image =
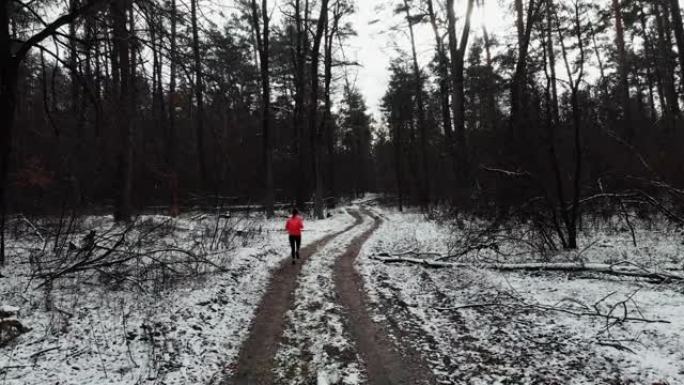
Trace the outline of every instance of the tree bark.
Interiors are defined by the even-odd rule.
[[[340,19],[342,15],[339,12],[339,2],[337,2],[333,14],[333,21],[331,26],[327,21],[324,34],[324,113],[321,125],[321,129],[326,139],[326,143],[328,159],[327,163],[328,167],[328,188],[331,196],[336,196],[335,181],[335,140],[334,125],[332,121],[332,114],[331,109],[332,105],[331,96],[333,49],[333,43],[338,31]]]
[[[266,214],[271,218],[274,214],[274,192],[273,169],[273,159],[270,126],[270,85],[269,62],[269,34],[270,30],[268,12],[268,0],[262,0],[261,9],[262,23],[262,32],[259,31],[260,27],[258,9],[256,0],[252,0],[252,22],[254,27],[257,43],[257,49],[259,53],[262,91],[262,151],[264,170],[264,182],[265,186],[264,203]]]
[[[16,101],[18,62],[11,54],[9,23],[9,8],[12,3],[4,2],[0,7],[0,265],[5,265],[5,231],[7,203],[7,193],[10,156],[12,148],[12,130],[14,125]]]
[[[563,220],[567,220],[568,210],[562,173],[561,173],[558,155],[556,145],[556,132],[559,122],[557,98],[557,89],[554,87],[556,79],[554,46],[552,37],[554,29],[553,22],[555,11],[552,0],[548,0],[546,12],[547,14],[547,32],[542,28],[541,33],[545,43],[544,57],[545,73],[547,77],[547,83],[545,92],[547,135],[549,158],[554,180],[554,187],[560,210],[556,210],[556,202],[550,202],[550,208],[554,224],[554,228],[563,247],[567,248],[568,243],[562,226],[558,218],[557,211],[560,211],[561,216]],[[548,63],[549,70],[546,69]]]
[[[555,5],[552,0],[547,0],[547,20],[546,20],[548,31],[548,45],[547,43],[550,73],[551,97],[551,110],[554,126],[558,126],[560,119],[558,93],[556,67],[556,63],[555,50],[553,36],[553,12],[555,12]]]
[[[178,194],[177,157],[176,111],[177,98],[176,93],[176,77],[177,49],[177,17],[178,19],[176,0],[171,0],[170,21],[171,27],[169,59],[169,87],[167,104],[168,106],[168,116],[167,146],[166,157],[167,169],[170,198],[170,215],[175,216],[179,214]]]
[[[294,0],[295,32],[296,32],[294,50],[295,48],[294,59],[295,76],[294,79],[295,87],[294,104],[294,116],[295,142],[297,161],[298,165],[296,175],[296,194],[295,205],[302,208],[306,200],[305,186],[304,161],[304,104],[306,99],[305,92],[305,86],[306,82],[305,75],[306,57],[304,43],[306,33],[304,24],[301,13],[301,0]]]
[[[518,56],[511,86],[511,122],[512,130],[511,134],[518,132],[524,125],[526,120],[527,96],[527,62],[531,33],[542,0],[530,0],[528,5],[526,25],[523,20],[523,9],[521,0],[516,0],[516,5],[519,46],[518,52]]]
[[[490,130],[495,130],[498,118],[497,107],[496,87],[494,73],[493,60],[491,50],[492,43],[491,42],[488,30],[485,24],[483,23],[482,28],[482,32],[486,57],[486,66],[487,70],[485,82],[486,83],[485,96],[485,112],[486,116],[485,121],[485,127]],[[484,0],[479,0],[479,6],[484,7]]]
[[[195,77],[194,92],[197,105],[194,118],[197,149],[196,147],[199,168],[201,181],[202,186],[206,189],[209,185],[209,176],[206,155],[204,128],[204,101],[203,82],[201,60],[197,11],[198,7],[198,0],[190,0],[191,10],[192,49],[194,62],[193,67]]]
[[[661,56],[660,64],[663,74],[663,86],[666,110],[664,111],[666,124],[669,129],[674,129],[679,112],[679,103],[675,87],[674,70],[674,66],[672,61],[671,38],[666,26],[666,20],[668,16],[665,8],[656,2],[654,5],[654,10],[656,18],[656,25],[658,36],[659,49]]]
[[[449,96],[449,62],[443,40],[439,32],[436,16],[432,0],[427,0],[428,12],[435,39],[438,58],[439,90],[441,102],[442,122],[445,135],[450,142],[452,133],[452,127]]]
[[[581,194],[581,181],[583,170],[583,157],[581,138],[581,110],[579,102],[579,87],[581,86],[585,73],[584,67],[586,58],[582,35],[582,27],[579,12],[579,5],[575,3],[574,17],[575,35],[577,41],[579,52],[579,57],[576,62],[579,67],[577,77],[571,71],[567,52],[562,31],[559,29],[559,39],[562,51],[571,93],[571,103],[573,130],[574,159],[574,169],[573,171],[571,204],[570,209],[564,201],[562,204],[562,213],[565,224],[567,236],[565,248],[570,249],[577,249],[577,236],[579,217],[580,217],[579,206]],[[556,14],[556,20],[560,27],[560,22]]]
[[[449,41],[449,47],[451,58],[452,97],[451,104],[454,123],[454,138],[455,152],[459,160],[459,175],[464,188],[468,190],[470,168],[465,136],[465,101],[464,78],[464,59],[470,33],[470,23],[475,0],[468,0],[466,15],[459,45],[456,35],[456,20],[453,7],[454,0],[447,0],[448,31]]]
[[[616,42],[618,58],[618,73],[619,77],[618,90],[621,105],[623,112],[623,123],[625,130],[624,136],[629,144],[634,140],[634,129],[632,125],[628,76],[628,66],[625,45],[623,19],[620,0],[612,0],[612,6],[615,20],[616,38]]]
[[[118,193],[114,216],[117,221],[129,221],[131,214],[131,188],[132,166],[132,152],[131,107],[134,102],[131,97],[131,49],[131,43],[132,36],[127,26],[127,0],[113,0],[111,8],[113,31],[114,54],[117,58],[119,65],[119,79],[116,98],[117,102],[116,120],[119,133],[119,141],[117,175],[117,183]]]
[[[318,109],[318,97],[319,87],[318,70],[321,41],[323,37],[324,27],[327,22],[328,6],[328,0],[322,0],[320,13],[314,38],[311,56],[311,100],[310,105],[309,128],[311,131],[315,187],[314,206],[314,215],[319,219],[324,219],[323,194],[322,167],[322,147],[321,133],[318,127],[317,117]]]
[[[408,0],[404,0],[404,8],[409,31],[411,46],[412,60],[414,76],[415,102],[415,108],[417,116],[417,122],[420,134],[421,162],[422,168],[422,172],[420,176],[421,196],[421,202],[426,208],[430,201],[430,171],[428,159],[427,140],[427,133],[425,121],[425,115],[423,97],[423,92],[421,72],[418,61],[417,56],[415,38],[413,24]]]
[[[684,79],[684,30],[679,0],[670,0],[670,10],[672,15],[672,19],[673,27],[678,49],[678,55],[680,67],[681,74],[680,75],[680,79]]]

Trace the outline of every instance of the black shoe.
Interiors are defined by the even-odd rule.
[[[295,263],[295,259],[292,259],[292,264],[295,265],[296,261]]]

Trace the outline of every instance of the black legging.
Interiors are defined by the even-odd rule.
[[[298,258],[299,258],[299,252],[301,244],[301,236],[289,235],[289,240],[291,248],[292,257],[293,259]]]

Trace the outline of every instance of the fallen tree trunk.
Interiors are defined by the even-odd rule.
[[[430,268],[477,268],[500,271],[532,271],[565,272],[583,272],[598,273],[619,276],[623,276],[652,279],[663,281],[670,280],[684,280],[684,276],[682,275],[661,271],[656,272],[649,270],[644,267],[626,261],[613,264],[585,263],[453,263],[443,262],[425,259],[398,257],[384,257],[380,255],[375,255],[370,258],[386,263],[396,263],[415,264]]]

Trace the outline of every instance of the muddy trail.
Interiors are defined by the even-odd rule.
[[[363,245],[382,222],[380,218],[364,210],[364,214],[373,218],[374,224],[372,228],[354,240],[344,253],[338,259],[336,265],[335,283],[339,298],[346,311],[347,319],[359,353],[365,364],[368,385],[424,385],[434,384],[435,380],[431,371],[420,354],[406,344],[397,344],[391,339],[386,326],[374,322],[368,312],[367,300],[363,286],[363,280],[356,270],[354,264]],[[400,335],[397,330],[391,330],[396,335]]]
[[[363,245],[383,221],[363,208],[361,212],[350,211],[356,222],[341,231],[330,235],[302,249],[301,258],[295,266],[291,265],[290,259],[286,259],[278,270],[274,273],[268,288],[256,312],[247,338],[242,347],[232,374],[225,378],[222,385],[270,385],[275,383],[274,376],[275,357],[286,326],[286,312],[294,306],[295,301],[294,294],[303,265],[319,250],[335,238],[363,223],[363,217],[372,218],[374,222],[372,227],[355,237],[347,247],[339,252],[335,266],[334,278],[336,294],[345,311],[345,321],[364,364],[368,385],[433,384],[433,376],[421,356],[407,346],[398,347],[393,341],[384,326],[374,322],[368,312],[366,297],[361,276],[355,270],[354,263]]]

